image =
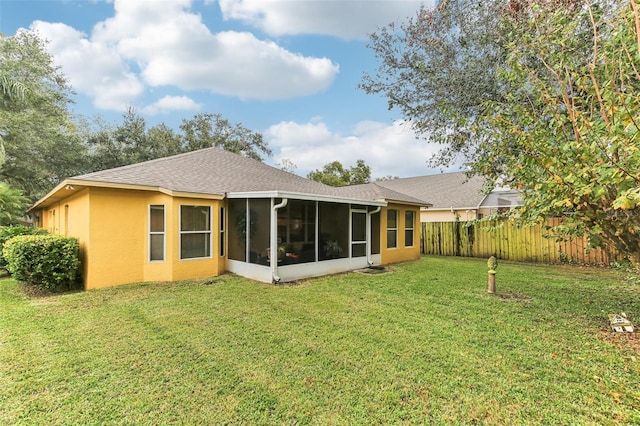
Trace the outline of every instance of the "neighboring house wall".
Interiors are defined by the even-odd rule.
[[[403,205],[390,203],[388,206],[382,209],[381,224],[381,256],[382,264],[387,264],[418,259],[420,256],[420,237],[421,233],[419,208]],[[397,212],[396,221],[396,226],[389,222],[389,210]],[[413,219],[412,223],[406,221],[407,216],[407,212],[412,212]],[[396,239],[396,244],[394,248],[390,240],[395,232]],[[407,234],[413,234],[412,242],[406,239]]]
[[[421,222],[444,222],[467,221],[471,221],[477,219],[477,214],[483,212],[473,209],[467,209],[459,210],[455,209],[437,210],[428,209],[420,211]]]
[[[472,221],[478,219],[488,218],[492,215],[497,214],[503,209],[513,208],[510,206],[508,207],[485,207],[465,209],[428,209],[420,211],[421,222],[453,222],[458,221],[463,222]]]

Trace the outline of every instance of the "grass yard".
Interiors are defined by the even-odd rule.
[[[354,273],[306,281],[295,285],[270,286],[227,275],[208,281],[142,284],[102,290],[41,297],[27,297],[13,279],[0,280],[0,424],[400,424],[640,424],[640,358],[637,333],[613,335],[608,329],[608,313],[624,311],[640,326],[640,285],[624,279],[622,272],[589,268],[535,266],[504,262],[498,266],[497,295],[487,295],[487,269],[485,260],[425,257],[418,261],[394,266],[391,272],[377,275]]]

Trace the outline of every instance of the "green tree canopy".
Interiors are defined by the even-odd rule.
[[[357,160],[357,164],[347,169],[338,161],[334,161],[330,163],[325,164],[322,170],[314,170],[307,175],[307,178],[332,186],[341,186],[366,183],[370,182],[371,176],[371,171],[369,166],[367,166],[364,160]]]
[[[260,133],[249,130],[240,124],[232,125],[219,114],[197,114],[192,118],[183,120],[178,133],[163,123],[148,128],[145,120],[131,106],[125,113],[121,124],[113,126],[99,121],[87,139],[90,150],[91,170],[102,170],[210,147],[217,147],[262,161],[262,155],[270,156],[271,152]]]
[[[180,126],[184,140],[184,150],[189,151],[211,147],[217,147],[261,161],[263,161],[263,155],[270,157],[272,152],[263,138],[262,134],[251,130],[238,123],[233,125],[220,114],[203,113],[197,114],[191,119],[185,119]]]
[[[0,226],[13,225],[18,223],[23,219],[28,200],[22,195],[21,191],[10,188],[6,183],[0,182]]]
[[[5,160],[0,169],[0,179],[12,187],[20,190],[31,199],[37,198],[62,179],[70,175],[85,171],[86,153],[69,110],[72,92],[67,80],[58,67],[54,65],[51,57],[46,51],[44,42],[34,32],[20,31],[11,37],[0,37],[0,82],[2,86],[2,97],[0,101],[0,135],[5,153]]]
[[[137,114],[133,107],[129,107],[123,115],[123,123],[112,127],[98,120],[94,130],[90,132],[87,141],[90,148],[91,170],[102,170],[131,164],[180,153],[182,150],[180,138],[171,130],[163,124],[147,129],[146,119]]]
[[[431,159],[433,166],[446,166],[462,157],[468,159],[473,159],[475,144],[471,137],[486,109],[484,102],[490,99],[500,99],[502,95],[501,83],[496,72],[505,59],[505,48],[499,41],[501,26],[500,16],[504,13],[504,1],[441,0],[435,8],[420,7],[415,16],[400,24],[392,23],[370,35],[370,46],[380,64],[374,74],[365,73],[359,86],[365,93],[382,95],[387,98],[389,109],[398,109],[417,134],[430,141],[442,144],[442,150]]]
[[[442,0],[435,9],[420,9],[416,17],[399,26],[391,25],[372,35],[371,46],[381,63],[376,75],[364,75],[361,86],[366,92],[386,95],[391,107],[398,107],[420,136],[444,144],[443,149],[433,160],[433,164],[446,165],[461,155],[475,172],[506,183],[523,191],[526,206],[518,212],[522,221],[538,221],[549,216],[563,216],[567,220],[556,231],[563,236],[588,235],[593,246],[605,242],[638,259],[640,251],[640,166],[638,126],[640,122],[640,25],[637,1],[617,2],[605,0],[547,0],[538,4],[525,0],[478,2],[467,0]]]
[[[511,33],[518,36],[504,41],[509,54],[498,75],[511,89],[500,101],[487,101],[488,112],[484,117],[490,136],[479,148],[477,160],[474,166],[477,171],[494,178],[506,176],[511,185],[524,190],[525,206],[520,212],[521,218],[532,221],[551,216],[565,216],[567,221],[556,231],[564,235],[587,235],[594,247],[607,243],[640,261],[640,18],[637,4],[633,0],[628,3],[596,2],[584,5],[575,12],[551,7],[536,7],[523,19],[512,21]]]

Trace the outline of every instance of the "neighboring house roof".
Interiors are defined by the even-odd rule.
[[[345,199],[377,205],[385,205],[384,191],[395,201],[405,201],[413,204],[428,205],[422,201],[381,188],[377,191],[363,191],[359,190],[347,191],[289,173],[252,159],[217,148],[207,148],[186,153],[73,177],[64,181],[34,205],[32,209],[54,203],[70,194],[65,188],[72,191],[84,186],[120,187],[135,188],[185,194],[195,194],[221,198],[254,194],[279,197],[303,194],[319,199]]]
[[[377,184],[431,203],[430,210],[443,209],[474,209],[478,207],[485,197],[482,191],[485,179],[479,176],[468,177],[465,171],[432,175],[380,181]]]
[[[466,172],[452,172],[433,175],[397,179],[375,182],[383,187],[397,191],[431,203],[429,210],[448,210],[452,208],[457,210],[468,209],[503,207],[522,205],[522,199],[519,191],[506,188],[497,187],[488,194],[483,192],[486,179],[481,176],[468,176]]]
[[[407,194],[399,192],[389,188],[382,186],[377,183],[368,183],[366,184],[354,185],[339,187],[335,188],[338,192],[348,197],[386,201],[391,202],[395,201],[410,204],[421,205],[419,206],[427,207],[431,205],[431,204],[422,199],[419,199]]]

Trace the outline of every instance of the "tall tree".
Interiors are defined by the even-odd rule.
[[[281,170],[286,171],[290,173],[295,173],[296,168],[297,170],[297,165],[291,160],[287,158],[284,158],[279,164],[278,162],[278,166]]]
[[[502,83],[496,72],[504,62],[506,54],[505,47],[499,40],[502,27],[500,16],[504,14],[505,1],[441,0],[435,8],[420,7],[415,16],[400,24],[392,23],[371,34],[369,46],[380,63],[375,74],[364,74],[359,87],[367,93],[382,95],[387,98],[389,109],[396,108],[411,125],[416,133],[427,140],[442,144],[442,150],[431,159],[434,166],[446,166],[462,157],[468,160],[474,157],[476,139],[483,136],[474,131],[479,125],[486,108],[484,104],[489,99],[500,99],[503,95]]]
[[[251,130],[238,123],[233,125],[219,114],[203,113],[195,115],[192,119],[184,120],[180,126],[185,142],[185,149],[188,151],[211,147],[217,147],[261,161],[263,160],[263,155],[270,157],[272,152],[260,133]]]
[[[523,191],[526,206],[518,212],[521,220],[537,221],[545,217],[561,215],[568,219],[556,231],[562,236],[588,235],[593,246],[606,242],[637,259],[640,249],[639,124],[640,39],[637,2],[569,0],[477,2],[466,0],[444,0],[433,10],[421,9],[416,17],[400,27],[400,32],[392,25],[372,35],[372,46],[382,63],[377,75],[364,77],[361,85],[367,92],[386,94],[392,107],[397,106],[422,137],[447,144],[434,163],[447,164],[460,153],[473,170],[496,180],[501,179]]]
[[[354,166],[353,166],[348,170],[350,178],[349,184],[362,184],[370,182],[371,178],[371,169],[363,160],[359,159]]]
[[[26,92],[25,86],[21,83],[10,80],[9,76],[0,73],[0,90],[2,98],[2,106],[14,99],[24,99]],[[5,158],[5,153],[4,144],[2,140],[3,135],[0,132],[0,167],[4,164]]]
[[[20,190],[13,189],[7,184],[0,181],[0,226],[15,224],[23,216],[26,209],[27,201]],[[23,100],[26,93],[26,88],[22,83],[13,81],[8,76],[3,73],[0,77],[0,90],[2,98],[2,106],[11,101],[16,99]],[[3,133],[0,131],[0,168],[5,163],[5,152],[3,140]]]
[[[84,170],[86,154],[69,111],[71,100],[71,89],[66,78],[54,64],[52,58],[46,51],[44,42],[33,32],[21,31],[10,37],[0,37],[0,64],[2,87],[2,97],[0,101],[0,134],[5,152],[5,161],[0,170],[0,178],[12,187],[20,190],[27,196],[32,199],[44,194],[53,185],[68,176]]]
[[[325,164],[322,170],[315,170],[308,173],[307,178],[332,186],[342,186],[356,184],[370,183],[371,173],[370,167],[362,160],[357,160],[356,165],[346,169],[339,161],[335,161]]]
[[[166,157],[184,152],[183,139],[181,135],[163,123],[161,123],[148,129],[147,133],[148,149],[154,158]]]
[[[91,170],[103,170],[177,154],[184,152],[183,141],[181,136],[163,123],[147,129],[146,120],[136,112],[134,108],[129,107],[123,115],[123,123],[116,125],[107,124],[97,119],[93,125],[94,129],[88,134],[87,141],[90,148]]]
[[[22,196],[21,191],[10,188],[6,183],[0,182],[0,226],[11,225],[17,224],[20,220],[24,219],[24,215],[28,202],[26,198]]]
[[[262,134],[250,130],[239,124],[233,126],[218,114],[198,114],[191,119],[184,119],[180,127],[180,132],[176,132],[163,123],[148,128],[145,119],[136,112],[131,106],[124,115],[122,125],[109,125],[99,121],[94,125],[96,129],[87,137],[93,170],[103,170],[195,150],[215,146],[262,161],[261,153],[271,155],[271,151],[263,140]]]
[[[155,158],[148,141],[146,124],[146,120],[136,112],[133,107],[129,107],[123,116],[123,123],[119,125],[114,129],[113,133],[114,143],[120,148],[124,163],[129,164],[149,160]]]
[[[525,206],[520,213],[522,219],[534,221],[541,217],[566,216],[565,223],[555,231],[569,236],[586,234],[594,247],[606,243],[627,254],[640,266],[640,6],[633,0],[627,2],[588,2],[574,12],[545,3],[531,10],[526,19],[512,20],[510,33],[517,36],[504,41],[509,53],[499,74],[512,90],[500,101],[487,102],[488,113],[484,115],[489,138],[479,146],[475,169],[493,178],[505,176],[510,184],[522,189],[525,195]]]

